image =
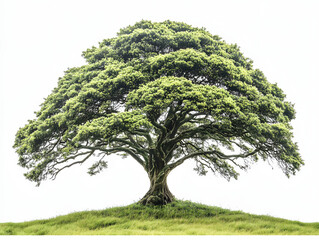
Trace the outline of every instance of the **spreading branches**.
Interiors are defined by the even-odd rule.
[[[123,29],[116,37],[102,41],[99,46],[87,50],[82,54],[88,63],[84,66],[68,69],[63,77],[59,79],[58,85],[46,99],[37,113],[35,119],[30,121],[17,132],[14,146],[19,156],[19,164],[28,169],[27,178],[38,183],[50,176],[54,179],[62,170],[87,161],[94,153],[103,156],[88,169],[92,176],[107,166],[105,157],[112,154],[126,155],[137,161],[149,174],[170,171],[189,159],[194,159],[197,165],[196,170],[201,174],[205,174],[207,168],[228,178],[237,177],[236,169],[247,169],[250,159],[255,160],[259,157],[276,161],[287,176],[296,172],[303,163],[296,143],[293,142],[292,129],[290,122],[295,116],[293,105],[285,100],[285,93],[275,84],[269,83],[261,71],[253,69],[251,61],[243,56],[238,47],[231,45],[202,29],[194,28],[186,24],[168,21],[157,23],[143,21]]]

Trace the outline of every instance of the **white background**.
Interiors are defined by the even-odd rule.
[[[132,1],[128,0],[105,1],[99,0],[46,0],[0,0],[0,153],[0,222],[16,222],[53,217],[71,212],[126,205],[139,200],[148,189],[148,178],[143,169],[133,160],[110,157],[109,168],[97,176],[91,177],[86,173],[90,164],[68,169],[61,173],[55,181],[47,181],[37,188],[34,183],[28,181],[23,177],[24,170],[17,165],[18,157],[12,147],[16,131],[34,117],[34,112],[57,84],[58,78],[62,76],[67,68],[86,64],[81,56],[82,52],[106,38],[114,37],[119,29],[133,24],[142,19],[156,21],[172,20],[184,22],[196,27],[204,27],[213,34],[220,35],[227,43],[237,43],[245,55],[253,60],[255,68],[260,68],[272,83],[277,82],[287,95],[287,99],[295,104],[297,118],[293,121],[295,140],[299,145],[305,164],[297,174],[289,179],[279,170],[275,163],[271,166],[267,163],[261,162],[252,166],[250,170],[242,173],[238,180],[227,181],[210,173],[205,177],[198,176],[192,169],[194,165],[189,161],[172,172],[168,179],[170,189],[177,198],[251,213],[268,215],[307,222],[319,222],[319,193],[318,182],[319,178],[318,143],[318,113],[319,1],[301,0],[297,1],[289,0],[226,0],[222,1],[212,0],[181,1],[165,0]]]

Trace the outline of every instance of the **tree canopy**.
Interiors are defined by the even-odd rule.
[[[219,37],[211,34],[203,28],[196,28],[184,23],[168,21],[158,23],[144,20],[120,30],[116,37],[103,40],[98,47],[92,47],[82,53],[87,62],[84,66],[68,69],[58,82],[57,86],[42,104],[34,119],[29,122],[17,132],[14,146],[19,156],[19,164],[27,169],[26,178],[39,184],[47,178],[55,178],[59,172],[76,164],[91,160],[93,155],[101,157],[87,170],[92,176],[107,166],[108,155],[115,154],[132,157],[146,170],[151,182],[150,190],[140,202],[144,204],[166,204],[174,199],[167,186],[166,181],[167,176],[173,169],[189,159],[196,161],[196,171],[203,176],[210,170],[228,179],[238,177],[238,169],[246,169],[254,162],[260,159],[276,162],[286,175],[295,174],[303,163],[293,138],[291,120],[295,118],[295,111],[292,104],[285,100],[285,94],[277,85],[269,82],[261,71],[253,68],[252,61],[244,56],[236,44],[228,44]]]

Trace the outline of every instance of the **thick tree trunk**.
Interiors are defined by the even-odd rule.
[[[167,177],[168,173],[164,174],[163,173],[159,176],[155,174],[149,174],[150,180],[150,188],[148,192],[145,195],[139,202],[140,204],[147,205],[165,205],[173,201],[174,201],[175,197],[173,195],[170,191],[167,184]]]

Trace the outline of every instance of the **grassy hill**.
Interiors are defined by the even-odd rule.
[[[19,223],[0,223],[0,235],[10,235],[14,234],[23,235],[97,235],[101,234],[112,235],[248,235],[252,234],[257,235],[266,235],[270,234],[279,235],[319,235],[319,223],[305,223],[266,216],[261,216],[249,214],[238,211],[231,211],[216,207],[207,206],[186,201],[178,201],[165,206],[143,206],[134,204],[124,207],[109,208],[104,210],[79,212],[46,220],[41,220]]]

